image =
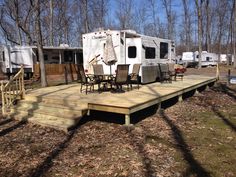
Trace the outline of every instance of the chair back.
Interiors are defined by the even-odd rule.
[[[128,79],[129,68],[129,64],[119,64],[121,65],[117,65],[117,69],[116,78],[115,82],[118,83],[126,83]]]
[[[101,64],[97,64],[93,65],[94,76],[95,75],[104,75],[103,65]]]
[[[81,81],[82,83],[86,83],[87,81],[84,69],[83,65],[78,65],[78,70],[81,77]]]
[[[163,73],[167,73],[169,70],[168,64],[166,64],[161,63],[159,64],[160,70],[160,72]]]
[[[139,75],[140,68],[141,64],[134,64],[133,66],[132,73],[130,75],[130,79],[133,80],[137,80]]]
[[[156,73],[156,81],[161,81],[161,77],[163,77],[161,75],[160,64],[157,64],[156,69],[155,67]]]
[[[140,68],[141,64],[134,64],[133,67],[132,73],[137,74],[138,76]]]
[[[175,65],[177,64],[173,63],[168,63],[169,71],[173,73],[175,72]]]

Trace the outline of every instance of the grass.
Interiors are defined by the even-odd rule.
[[[197,114],[191,114],[192,119],[196,121],[196,125],[191,130],[187,132],[183,129],[183,136],[187,145],[191,148],[191,152],[193,156],[201,165],[205,169],[210,173],[210,176],[215,176],[219,177],[226,176],[233,176],[236,174],[236,170],[235,166],[236,162],[236,130],[228,124],[229,122],[233,125],[236,125],[236,117],[235,119],[236,111],[236,106],[228,108],[228,112],[214,111],[201,112]],[[175,158],[178,163],[178,169],[186,170],[188,168],[189,164],[184,161],[182,155],[180,151],[176,151]],[[224,122],[227,121],[228,123]]]

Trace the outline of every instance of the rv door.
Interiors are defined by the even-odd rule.
[[[125,63],[127,64],[131,64],[130,65],[129,69],[131,73],[132,71],[133,64],[137,63],[141,63],[141,39],[139,38],[126,38],[126,59]]]
[[[1,46],[0,49],[0,63],[2,72],[6,73],[6,66],[5,61],[6,63],[6,57],[4,56],[8,54],[6,53],[5,49],[6,47],[5,46]]]

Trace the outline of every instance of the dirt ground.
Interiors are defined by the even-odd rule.
[[[97,112],[92,112],[90,117],[84,117],[78,126],[67,134],[63,132],[43,127],[29,123],[19,122],[12,119],[0,118],[0,177],[52,177],[56,176],[61,177],[149,177],[175,176],[177,177],[184,176],[203,176],[232,177],[236,176],[236,93],[236,86],[225,84],[227,72],[229,68],[225,66],[220,67],[221,80],[217,85],[194,96],[186,95],[184,101],[178,103],[174,99],[164,103],[161,110],[157,112],[157,105],[132,115],[134,126],[131,128],[124,127],[119,120],[121,115]],[[200,70],[196,69],[188,69],[186,74],[196,74],[215,75],[215,68],[204,68]],[[230,72],[235,73],[234,68]]]

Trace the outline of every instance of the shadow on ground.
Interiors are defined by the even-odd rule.
[[[165,113],[164,110],[160,110],[160,115],[161,117],[167,124],[171,129],[172,133],[172,135],[176,143],[176,146],[181,152],[185,161],[187,162],[189,167],[188,168],[183,175],[184,176],[188,176],[195,175],[199,177],[210,177],[210,173],[205,169],[201,166],[201,165],[194,157],[190,150],[190,148],[186,142],[185,141],[181,131]]]
[[[10,127],[7,128],[0,131],[0,137],[3,136],[4,136],[9,133],[15,130],[16,129],[21,127],[26,124],[26,121],[22,121],[18,122]],[[12,121],[6,121],[5,124],[9,123],[10,122]]]
[[[44,176],[47,172],[53,165],[53,159],[55,159],[64,149],[68,147],[69,143],[73,137],[75,133],[75,130],[71,131],[70,131],[64,141],[57,145],[52,152],[48,155],[43,162],[36,167],[34,171],[31,175],[31,177],[39,177]]]

